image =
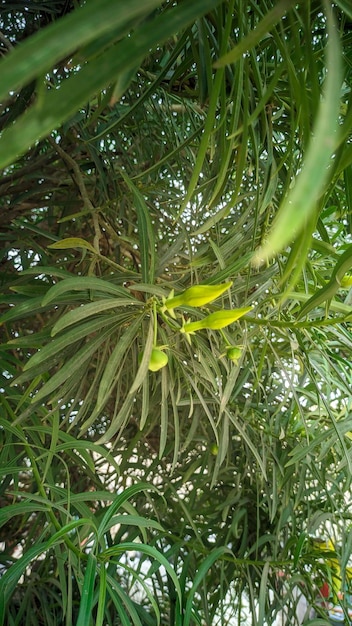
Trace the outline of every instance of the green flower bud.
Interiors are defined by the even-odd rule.
[[[181,306],[201,307],[215,300],[233,285],[232,281],[229,282],[216,285],[198,285],[191,287],[178,295],[165,300],[165,305],[166,309],[172,309]]]
[[[225,327],[236,321],[241,317],[250,311],[253,307],[246,307],[242,308],[217,311],[207,316],[201,320],[194,322],[187,323],[182,327],[182,332],[188,333],[192,333],[198,330],[207,329],[217,330]]]
[[[343,288],[346,289],[352,286],[352,276],[348,274],[345,274],[341,281],[340,285],[342,289]]]
[[[155,372],[167,365],[168,361],[168,356],[161,350],[157,348],[153,348],[150,359],[148,369],[151,371]]]
[[[235,346],[229,346],[227,349],[226,354],[227,358],[236,363],[241,356],[242,355],[242,351],[239,347]]]
[[[217,455],[219,451],[218,445],[215,443],[213,443],[210,447],[210,451],[212,455],[217,456]]]

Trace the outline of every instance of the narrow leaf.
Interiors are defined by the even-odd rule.
[[[56,356],[58,361],[60,357],[60,352],[85,337],[101,329],[105,326],[115,324],[115,320],[109,317],[104,319],[95,319],[83,324],[71,330],[59,337],[51,341],[32,356],[24,366],[22,371],[26,371],[38,365],[47,359],[49,359]]]
[[[142,3],[138,0],[130,0],[127,5],[122,2],[111,4],[111,0],[99,0],[99,3],[89,3],[40,30],[17,47],[3,59],[0,65],[1,80],[0,95],[0,100],[4,101],[8,96],[9,92],[13,91],[42,74],[60,60],[64,58],[81,46],[109,31],[115,30],[115,38],[121,37],[133,18],[137,18],[161,4],[161,0],[146,0]]]
[[[33,402],[39,402],[51,394],[66,381],[72,377],[91,357],[101,344],[106,340],[110,333],[110,330],[103,333],[82,347],[70,360],[65,363],[64,367],[57,371],[41,388],[33,398]],[[74,385],[74,379],[71,384]]]
[[[338,35],[330,9],[327,13],[328,22],[327,67],[327,76],[325,86],[325,96],[320,105],[313,133],[302,168],[293,188],[284,199],[274,220],[272,228],[267,240],[254,256],[252,262],[255,266],[271,258],[293,240],[304,226],[308,217],[316,211],[317,202],[323,191],[329,175],[329,167],[331,163],[331,158],[339,142],[337,130],[340,104],[341,70],[341,53]]]
[[[133,395],[139,388],[146,376],[148,372],[148,368],[151,354],[153,346],[154,334],[154,316],[151,314],[149,327],[147,336],[145,344],[143,350],[143,356],[138,370],[134,381],[129,391],[129,395]]]
[[[209,570],[216,560],[220,558],[225,554],[231,554],[231,550],[224,546],[222,546],[211,551],[211,552],[204,560],[198,570],[194,578],[192,587],[188,593],[187,602],[185,609],[185,613],[184,617],[183,626],[188,626],[191,624],[191,620],[193,604],[193,599],[196,592],[199,586],[200,585],[205,582],[205,578]]]
[[[286,13],[291,7],[297,4],[296,0],[281,0],[269,11],[265,15],[259,24],[228,53],[222,56],[214,63],[214,67],[218,68],[238,61],[242,56],[245,53],[259,43],[260,41]]]
[[[97,540],[98,542],[103,536],[109,527],[110,521],[115,514],[129,499],[138,494],[144,491],[157,491],[157,488],[152,485],[148,483],[143,482],[139,482],[127,488],[120,494],[116,496],[113,502],[109,507],[103,516],[98,527]]]
[[[341,286],[341,282],[344,275],[352,266],[352,245],[350,245],[346,251],[342,254],[336,264],[332,273],[330,281],[323,287],[315,292],[313,296],[304,304],[298,315],[298,319],[301,318],[314,308],[319,306],[325,302],[331,300]],[[352,312],[351,308],[349,312]]]
[[[89,291],[109,294],[113,294],[117,296],[122,296],[126,298],[131,294],[123,287],[114,284],[106,280],[98,278],[86,276],[78,276],[73,278],[67,278],[59,282],[51,287],[43,299],[42,305],[45,306],[51,302],[57,302],[62,294],[66,294],[72,291]]]
[[[34,142],[43,138],[71,116],[95,94],[100,90],[105,88],[119,73],[140,64],[144,57],[158,44],[165,41],[175,33],[180,31],[193,21],[222,2],[222,0],[194,0],[190,3],[181,3],[170,10],[160,14],[147,24],[143,23],[134,29],[131,35],[105,50],[81,67],[77,73],[72,75],[63,82],[59,89],[51,89],[44,92],[34,105],[11,126],[7,127],[3,132],[0,142],[0,167],[5,167],[16,159],[28,149]],[[94,27],[91,22],[90,26],[94,33]],[[159,0],[153,6],[160,4]]]
[[[87,626],[91,623],[94,594],[94,590],[96,570],[97,563],[96,558],[91,552],[88,555],[88,559],[84,579],[81,597],[79,612],[76,626]]]
[[[116,380],[117,372],[120,371],[119,366],[122,363],[125,356],[140,327],[142,319],[136,319],[129,327],[121,337],[119,337],[118,341],[110,356],[103,373],[97,395],[97,401],[96,403],[97,407],[102,407],[104,403],[111,393],[111,390]]]
[[[154,230],[147,205],[142,195],[127,175],[126,173],[121,170],[121,173],[127,185],[132,192],[137,215],[139,246],[141,257],[141,263],[142,281],[145,283],[154,283],[155,267],[155,241]]]
[[[64,329],[88,317],[99,314],[110,309],[122,307],[132,304],[141,304],[139,301],[125,298],[110,298],[108,299],[100,300],[87,304],[81,306],[73,310],[62,316],[54,326],[51,333],[54,336]]]
[[[49,245],[48,248],[53,249],[66,249],[79,248],[88,250],[96,255],[98,251],[90,244],[90,243],[83,239],[78,237],[73,238],[67,238]]]

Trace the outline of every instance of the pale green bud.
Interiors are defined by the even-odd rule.
[[[239,347],[235,346],[229,346],[227,349],[226,354],[227,358],[236,363],[241,356],[242,355],[242,351]]]
[[[198,321],[186,323],[181,330],[186,333],[192,333],[198,330],[204,329],[219,330],[231,324],[250,311],[253,307],[245,307],[243,308],[217,311]]]
[[[181,306],[202,307],[216,299],[232,286],[232,280],[226,283],[215,285],[198,285],[191,287],[180,294],[177,295],[168,299],[164,302],[166,309],[173,309]]]
[[[345,274],[341,281],[340,286],[345,289],[351,287],[352,285],[352,276],[348,274]]]
[[[150,359],[148,367],[149,370],[155,372],[167,365],[168,361],[168,356],[161,350],[157,348],[153,348]]]

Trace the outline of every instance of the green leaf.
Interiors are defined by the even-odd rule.
[[[107,325],[116,325],[116,320],[110,317],[103,319],[100,317],[99,319],[95,319],[80,325],[62,335],[54,340],[52,340],[31,357],[23,367],[23,371],[26,371],[40,364],[47,359],[54,357],[58,360],[62,357],[61,352],[83,338],[102,329]]]
[[[130,395],[127,395],[120,409],[116,415],[114,415],[109,426],[105,432],[97,441],[98,444],[108,443],[124,425],[127,421],[131,413],[134,402],[134,396]],[[96,412],[94,412],[92,416],[82,425],[81,430],[82,435],[91,424],[92,420],[96,420]]]
[[[154,315],[150,315],[150,320],[147,337],[143,349],[143,354],[141,362],[134,381],[129,391],[129,395],[134,395],[143,382],[148,373],[148,369],[150,360],[151,353],[153,348],[154,338]]]
[[[258,44],[260,41],[287,12],[287,11],[298,3],[294,0],[281,0],[269,11],[268,11],[258,25],[229,52],[221,57],[214,63],[214,67],[218,68],[238,61],[242,56],[246,52]]]
[[[88,317],[102,313],[111,309],[129,306],[130,305],[137,305],[141,306],[141,302],[137,300],[133,300],[132,298],[110,298],[108,299],[100,300],[83,305],[63,315],[54,326],[51,333],[53,337],[66,328]],[[116,316],[116,322],[120,319]]]
[[[139,246],[141,257],[141,263],[142,281],[145,283],[154,283],[155,267],[155,239],[154,230],[150,216],[149,211],[143,196],[127,175],[126,173],[121,170],[121,174],[127,185],[132,192],[137,215],[138,229]]]
[[[211,567],[215,562],[226,554],[231,554],[231,550],[224,546],[222,546],[211,551],[201,564],[194,578],[193,582],[192,587],[188,593],[187,601],[185,609],[184,619],[183,626],[189,626],[191,622],[193,603],[194,597],[198,588],[203,582],[204,585],[205,578],[208,572]]]
[[[31,561],[44,551],[47,546],[47,543],[45,544],[36,545],[31,548],[14,564],[11,567],[0,579],[0,626],[4,625],[6,606],[10,599],[17,585],[18,581]]]
[[[67,238],[56,242],[48,246],[49,249],[66,249],[79,248],[83,249],[88,250],[94,254],[97,254],[98,251],[88,242],[81,238],[77,237],[73,238]]]
[[[99,593],[96,620],[95,626],[104,626],[105,604],[106,600],[107,586],[107,573],[104,564],[102,564],[99,569]]]
[[[133,626],[143,626],[143,625],[140,619],[134,603],[130,598],[129,593],[125,593],[120,584],[116,580],[116,576],[107,575],[107,592],[116,610],[121,626],[131,626],[131,621],[129,617],[130,616],[132,620]]]
[[[317,290],[307,301],[302,307],[298,315],[297,320],[308,314],[312,309],[321,305],[325,302],[331,303],[330,302],[341,286],[341,282],[344,275],[352,266],[352,245],[350,245],[344,253],[339,258],[332,272],[330,281],[323,287]],[[352,308],[350,307],[348,312],[352,313]]]
[[[348,15],[351,20],[352,18],[352,8],[349,2],[349,0],[336,0],[336,3],[340,8],[343,11]]]
[[[110,395],[117,378],[121,374],[120,365],[124,360],[124,358],[141,325],[142,319],[136,319],[120,337],[110,356],[103,373],[99,386],[97,394],[96,407],[97,412],[103,407]]]
[[[0,100],[4,101],[8,96],[9,92],[14,91],[24,84],[43,74],[58,61],[65,58],[84,44],[96,39],[102,35],[114,31],[116,39],[126,34],[130,28],[131,20],[138,18],[161,4],[161,0],[145,0],[142,5],[138,0],[131,0],[128,5],[119,2],[112,5],[110,0],[99,0],[99,3],[90,3],[74,11],[70,14],[40,30],[33,36],[29,38],[9,54],[1,61],[0,68],[1,77]]]
[[[5,313],[0,317],[0,323],[2,323],[19,319],[27,318],[34,310],[39,313],[45,310],[45,308],[42,304],[42,296],[36,296],[38,297],[30,298],[26,299],[26,301],[18,304]]]
[[[316,210],[318,201],[323,192],[331,170],[331,158],[339,143],[338,130],[338,119],[340,106],[341,72],[341,51],[335,23],[330,7],[327,11],[328,34],[327,55],[326,65],[327,69],[324,98],[320,105],[311,140],[300,172],[294,186],[284,199],[274,220],[272,228],[265,243],[259,249],[253,258],[252,263],[257,265],[272,257],[294,239],[303,228],[307,220]]]
[[[110,330],[100,334],[85,345],[59,370],[43,385],[33,398],[33,402],[37,403],[53,393],[57,389],[66,381],[72,377],[89,360],[99,347],[107,338],[110,334]],[[72,384],[75,382],[73,379]]]
[[[331,622],[332,621],[321,618],[314,618],[316,619],[307,620],[309,621],[305,622],[305,626],[331,626]]]
[[[149,52],[153,48],[184,28],[194,20],[219,4],[223,0],[193,0],[192,3],[182,3],[163,13],[147,23],[137,26],[130,36],[105,50],[82,66],[79,71],[65,80],[58,89],[48,89],[42,92],[33,106],[12,125],[5,129],[0,140],[0,167],[5,167],[19,157],[36,141],[42,139],[71,116],[95,94],[106,86],[120,73],[137,66]],[[55,33],[56,45],[61,45],[61,28],[59,33]],[[154,0],[153,6],[159,5],[161,0]],[[90,28],[95,32],[94,23],[90,23]],[[109,28],[113,27],[109,18]],[[173,17],[168,14],[171,10]],[[124,10],[128,12],[126,5]],[[115,5],[120,8],[121,4]]]
[[[218,106],[219,99],[222,91],[225,72],[223,67],[216,70],[209,96],[209,102],[207,114],[202,135],[201,142],[198,149],[196,159],[192,171],[187,190],[178,214],[179,218],[187,207],[195,190],[202,171],[203,166],[214,129]],[[230,19],[226,24],[221,41],[221,52],[226,49],[230,35],[231,27]],[[233,10],[233,0],[230,3],[231,10]]]
[[[160,421],[160,431],[159,454],[159,458],[162,458],[165,448],[167,440],[168,428],[168,404],[169,384],[168,373],[165,367],[161,372],[161,394]]]
[[[6,507],[3,507],[0,512],[0,526],[3,526],[7,522],[18,515],[29,515],[37,511],[41,511],[46,512],[49,510],[48,504],[39,504],[36,502],[22,502],[17,504],[12,504]],[[12,469],[8,466],[7,470],[9,473]]]
[[[76,626],[87,626],[91,623],[92,615],[92,610],[94,603],[94,591],[96,571],[97,564],[96,557],[89,551],[88,557],[82,590],[78,616]]]
[[[101,552],[101,557],[106,559],[123,554],[129,551],[133,551],[137,550],[151,558],[164,567],[172,582],[177,594],[181,606],[182,604],[182,595],[177,575],[164,555],[152,546],[141,543],[133,542],[124,542],[119,545],[116,545]],[[221,550],[221,552],[230,551],[226,548]]]
[[[257,626],[264,626],[266,623],[266,619],[265,619],[267,602],[268,590],[268,577],[270,569],[270,563],[268,560],[264,565],[261,576],[259,593],[258,610],[258,617]]]
[[[28,566],[34,559],[59,542],[74,529],[88,521],[86,520],[76,520],[66,525],[53,535],[50,539],[43,543],[37,544],[32,547],[28,550],[4,573],[0,579],[0,625],[3,626],[4,622],[5,611],[6,605],[9,601],[18,583],[18,581],[25,571]]]
[[[100,522],[98,529],[97,538],[99,542],[110,527],[110,523],[117,510],[121,508],[129,499],[138,494],[146,490],[157,490],[157,488],[147,483],[143,482],[139,482],[125,489],[120,495],[116,496],[113,502],[105,513]]]
[[[57,283],[50,288],[43,299],[42,303],[43,307],[52,302],[58,302],[61,295],[66,294],[72,291],[89,291],[115,295],[126,297],[130,296],[129,292],[123,287],[115,285],[109,281],[93,277],[83,276],[79,276],[72,278],[67,278]]]

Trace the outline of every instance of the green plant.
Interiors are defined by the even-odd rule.
[[[2,621],[11,624],[136,624],[197,624],[272,623],[284,606],[291,624],[296,621],[294,589],[303,583],[310,603],[316,605],[316,587],[324,571],[309,538],[335,530],[344,540],[339,560],[346,570],[351,541],[351,518],[346,495],[351,487],[351,401],[351,172],[351,11],[347,2],[247,0],[91,2],[56,2],[8,3],[1,7],[0,165],[2,270],[1,275],[1,461]],[[161,362],[150,368],[156,349]],[[134,562],[127,560],[131,549],[136,550]],[[285,585],[277,585],[283,571]]]

